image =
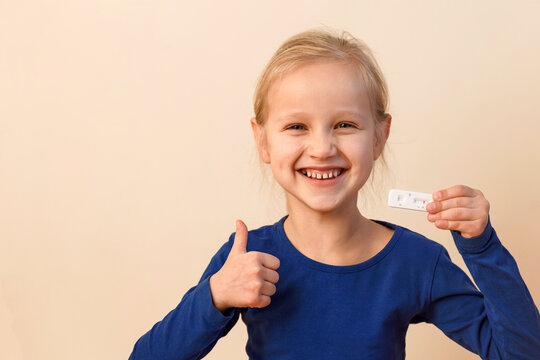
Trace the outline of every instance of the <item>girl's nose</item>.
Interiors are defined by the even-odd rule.
[[[308,151],[308,155],[315,158],[328,158],[337,155],[337,149],[335,145],[335,139],[330,135],[326,134],[322,134],[318,135],[314,134],[309,138]]]

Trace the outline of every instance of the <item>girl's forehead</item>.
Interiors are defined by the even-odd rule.
[[[331,86],[337,82],[346,80],[350,83],[360,87],[364,87],[364,81],[361,72],[358,67],[350,62],[333,60],[334,61],[319,61],[300,64],[279,74],[270,88],[279,88],[283,86],[298,82],[309,83],[313,83],[319,80],[323,81],[332,80],[331,82],[327,82],[327,86]]]
[[[361,114],[369,113],[369,101],[367,89],[358,69],[349,63],[337,62],[329,62],[308,64],[302,65],[285,74],[274,82],[269,90],[267,98],[268,114],[269,118],[290,113],[297,113],[307,115],[311,113],[323,113],[345,112]]]

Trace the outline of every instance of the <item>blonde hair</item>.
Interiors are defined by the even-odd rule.
[[[285,75],[303,64],[325,61],[339,61],[349,63],[356,67],[366,88],[370,105],[371,115],[375,122],[375,138],[377,143],[383,139],[385,127],[381,125],[387,120],[388,94],[387,84],[376,60],[368,46],[360,40],[355,38],[347,31],[338,32],[328,28],[318,28],[299,33],[286,40],[276,51],[264,69],[258,80],[254,96],[254,109],[256,121],[263,131],[264,140],[264,126],[267,120],[268,112],[268,93],[273,84],[282,79]],[[380,157],[381,161],[386,169],[388,168],[383,150]]]

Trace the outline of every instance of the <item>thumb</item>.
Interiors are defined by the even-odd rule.
[[[240,220],[236,220],[236,231],[233,245],[230,253],[237,254],[243,254],[247,252],[246,247],[247,249],[248,231],[247,226]]]

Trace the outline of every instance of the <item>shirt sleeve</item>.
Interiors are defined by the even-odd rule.
[[[434,271],[430,301],[425,314],[426,320],[441,329],[447,336],[467,349],[477,354],[483,359],[538,359],[540,352],[540,314],[520,274],[515,260],[501,243],[488,217],[488,224],[482,234],[472,238],[463,238],[459,232],[451,230],[454,241],[480,291],[475,286],[465,272],[451,261],[446,249],[442,248]]]
[[[209,278],[221,268],[225,262],[232,247],[234,233],[211,259],[198,284],[187,291],[176,308],[169,312],[162,320],[157,323],[137,341],[129,358],[131,360],[148,360],[152,359],[173,360],[201,359],[209,353],[219,339],[227,334],[239,319],[239,308],[229,308],[223,314],[213,304],[209,284]]]

